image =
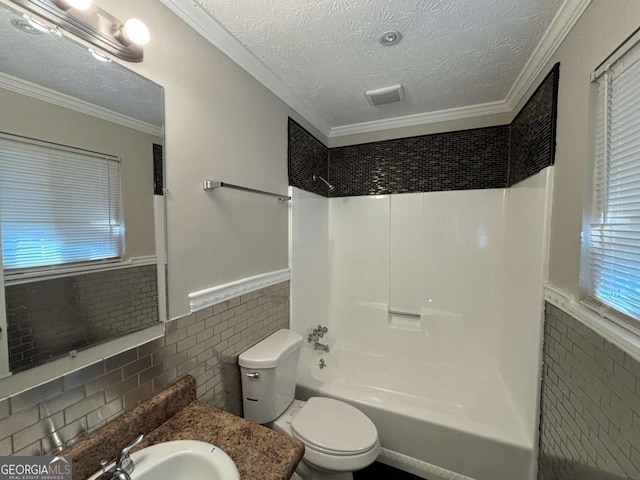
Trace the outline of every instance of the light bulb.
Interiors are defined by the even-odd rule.
[[[92,0],[64,0],[64,1],[69,7],[74,8],[80,10],[85,10],[91,7],[92,5]]]
[[[135,18],[132,18],[127,20],[122,28],[122,36],[129,42],[142,46],[147,44],[150,40],[150,32],[147,26],[140,20]]]

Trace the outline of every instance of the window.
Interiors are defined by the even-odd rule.
[[[592,134],[593,178],[591,196],[586,214],[583,263],[583,285],[586,291],[586,305],[597,306],[601,313],[637,323],[640,319],[640,45],[636,36],[615,53],[593,76]]]
[[[50,269],[54,266],[81,262],[100,261],[122,258],[123,228],[121,220],[120,195],[120,162],[117,158],[76,149],[41,142],[29,141],[0,135],[0,225],[3,267],[7,271],[31,268]]]

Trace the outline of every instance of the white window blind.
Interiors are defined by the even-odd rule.
[[[120,186],[120,161],[116,158],[64,147],[16,140],[2,137],[0,141],[0,227],[4,270],[10,270],[61,265],[72,263],[116,259],[122,257],[123,231],[121,219]]]
[[[593,201],[588,240],[589,278],[590,299],[640,322],[640,47],[635,46],[600,71],[596,80],[596,99],[593,125],[594,145],[594,168]]]

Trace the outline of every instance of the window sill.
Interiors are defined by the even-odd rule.
[[[119,261],[103,262],[50,269],[45,269],[12,273],[6,273],[4,280],[4,285],[9,286],[33,282],[43,280],[47,280],[72,276],[81,274],[85,274],[108,271],[146,265],[153,265],[157,263],[157,257],[154,255],[141,257],[132,257],[126,260]]]
[[[606,318],[578,302],[573,295],[568,294],[547,284],[544,287],[544,299],[550,303],[571,316],[609,341],[640,362],[640,337],[629,330]]]

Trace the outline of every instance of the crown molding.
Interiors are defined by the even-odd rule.
[[[192,28],[257,80],[310,123],[324,135],[328,137],[330,130],[329,125],[314,111],[304,104],[295,92],[269,68],[205,11],[193,0],[159,0],[163,4]]]
[[[203,309],[251,292],[290,280],[291,276],[290,268],[277,271],[271,272],[243,279],[230,283],[191,293],[188,296],[190,304],[190,310],[192,313]]]
[[[508,93],[505,99],[506,104],[513,110],[517,107],[520,102],[533,85],[573,27],[590,4],[592,0],[565,0],[548,28]]]
[[[592,0],[565,0],[551,23],[517,78],[504,100],[475,105],[373,121],[330,128],[329,138],[352,135],[398,128],[436,123],[451,120],[457,120],[488,115],[513,112],[523,98],[527,93],[573,27],[589,5]]]
[[[405,127],[429,124],[495,114],[502,113],[509,113],[511,110],[505,101],[497,101],[488,103],[442,110],[438,111],[415,114],[391,118],[335,127],[331,128],[329,138],[344,136]]]
[[[299,97],[270,69],[248,50],[193,0],[161,0],[161,2],[201,35],[254,77],[329,138],[455,120],[495,114],[513,112],[528,91],[592,0],[565,0],[548,28],[520,73],[504,100],[437,111],[428,112],[340,126],[331,128],[319,115],[301,101]]]
[[[81,113],[129,128],[159,137],[164,135],[164,128],[156,126],[90,103],[36,84],[0,72],[0,87],[10,91]]]

